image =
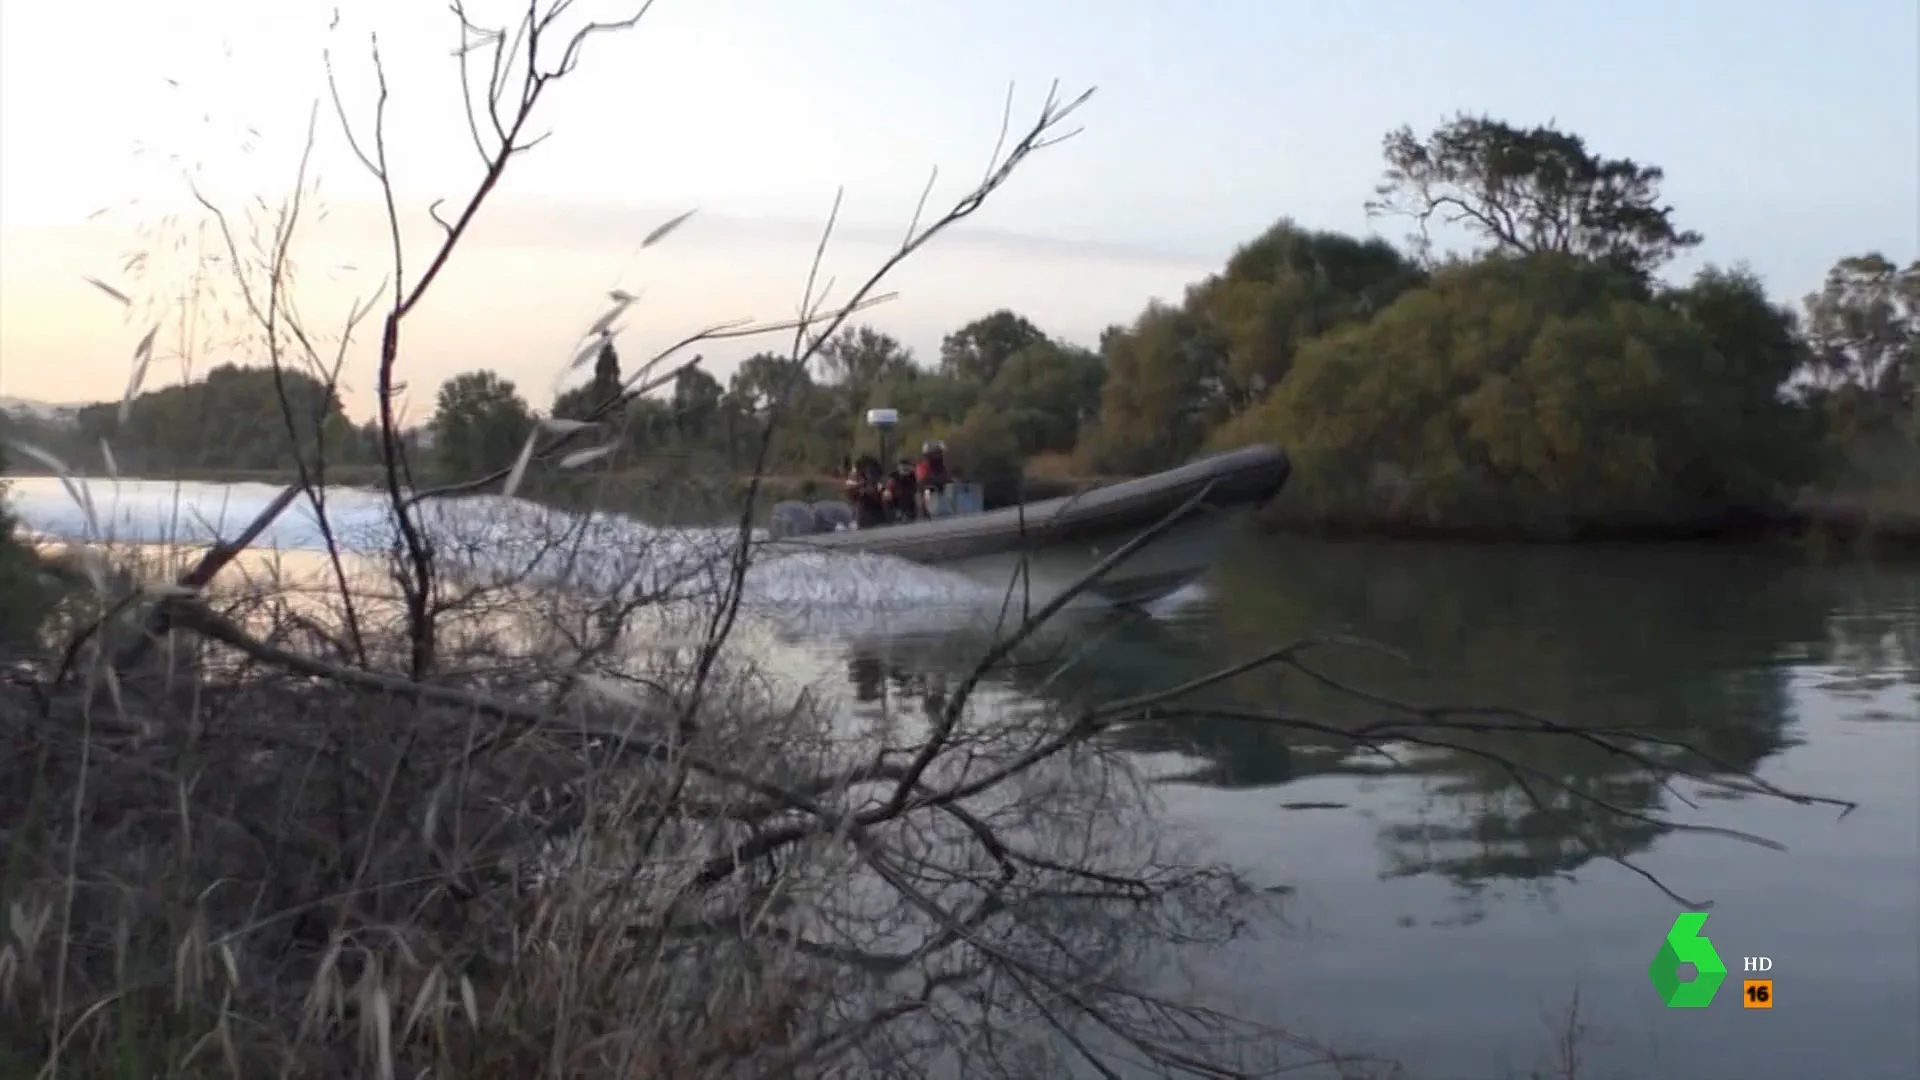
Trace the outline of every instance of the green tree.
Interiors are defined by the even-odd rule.
[[[354,427],[352,444],[357,460],[369,462],[378,462],[381,458],[383,443],[381,427],[377,417]],[[408,444],[407,433],[401,432],[402,442]],[[409,444],[407,450],[410,455],[414,447]]]
[[[724,391],[717,379],[699,367],[690,367],[679,372],[674,381],[672,403],[675,426],[682,440],[706,445],[718,435],[718,424]]]
[[[729,393],[749,415],[760,415],[774,403],[789,395],[803,395],[813,387],[812,377],[804,366],[794,363],[790,358],[771,353],[759,353],[747,358],[740,363],[730,380]]]
[[[757,451],[759,434],[775,403],[784,403],[785,412],[773,435],[768,464],[783,471],[823,468],[846,449],[846,429],[832,390],[816,385],[805,365],[795,363],[791,358],[772,353],[759,353],[742,360],[731,377],[722,410],[733,425],[727,448],[736,465],[746,465]]]
[[[942,434],[949,447],[948,456],[956,475],[981,486],[984,499],[989,506],[1007,505],[1022,498],[1024,459],[1015,430],[1009,418],[983,409],[976,409],[958,426]]]
[[[504,467],[514,460],[532,425],[531,412],[512,382],[489,370],[475,370],[453,376],[440,385],[433,422],[435,460],[451,476],[466,477]]]
[[[961,422],[980,400],[984,387],[973,380],[940,373],[902,373],[876,390],[875,403],[898,409],[903,420],[934,425],[952,425]]]
[[[605,341],[596,354],[592,376],[587,383],[557,395],[553,405],[552,416],[580,420],[590,419],[609,402],[624,391],[619,357],[611,341]]]
[[[1840,259],[1829,271],[1821,291],[1807,296],[1804,302],[1812,351],[1810,373],[1821,387],[1859,386],[1891,402],[1909,402],[1920,377],[1920,259],[1902,268],[1877,252]]]
[[[0,442],[17,442],[35,446],[69,462],[89,461],[100,453],[97,438],[89,439],[74,425],[53,417],[45,417],[26,409],[15,411],[0,407]]]
[[[912,352],[896,339],[870,326],[862,325],[844,329],[823,345],[818,356],[827,380],[844,388],[849,402],[855,408],[863,407],[871,388],[885,379],[914,371]]]
[[[971,411],[992,413],[1001,417],[1021,458],[1044,452],[1069,452],[1075,448],[1083,425],[1089,425],[1097,415],[1107,367],[1100,355],[1089,350],[1044,339],[1019,349],[998,366],[996,374]]]
[[[1189,293],[1188,308],[1210,321],[1225,347],[1224,388],[1229,409],[1235,413],[1255,403],[1284,377],[1302,343],[1345,324],[1369,318],[1404,291],[1424,281],[1424,271],[1383,240],[1360,240],[1337,232],[1306,230],[1285,218],[1233,254],[1222,273],[1208,278]]]
[[[1920,317],[1920,260],[1902,268],[1877,252],[1843,258],[1831,268],[1821,290],[1805,298],[1809,359],[1801,378],[1809,385],[1808,400],[1818,411],[1827,434],[1834,486],[1883,491],[1909,491],[1920,485]]]
[[[628,403],[624,410],[626,443],[638,454],[643,455],[650,451],[673,448],[681,436],[672,402],[655,397],[636,398]]]
[[[1588,525],[1661,524],[1774,502],[1786,477],[1770,471],[1781,462],[1751,457],[1756,447],[1795,435],[1795,415],[1789,407],[1754,409],[1755,403],[1776,392],[1794,357],[1779,335],[1791,320],[1766,304],[1753,282],[1713,272],[1677,297],[1649,300],[1637,275],[1579,258],[1550,254],[1490,258],[1441,270],[1428,285],[1405,294],[1372,321],[1331,333],[1303,348],[1293,370],[1267,401],[1216,436],[1221,445],[1276,438],[1294,452],[1299,483],[1288,499],[1297,510],[1338,516],[1393,517],[1425,524],[1560,530]],[[1749,346],[1774,355],[1764,358],[1728,355],[1723,349]]]
[[[943,340],[938,370],[943,374],[974,381],[984,386],[994,381],[1003,365],[1019,352],[1048,340],[1047,335],[1025,317],[1006,309],[1000,309],[976,320],[947,335]]]
[[[1154,304],[1132,326],[1111,328],[1102,338],[1101,352],[1106,361],[1100,425],[1081,450],[1090,467],[1133,473],[1176,464],[1199,448],[1213,428],[1261,402],[1286,376],[1303,345],[1329,332],[1367,319],[1426,278],[1423,270],[1387,243],[1302,228],[1284,218],[1235,252],[1222,271],[1189,288],[1180,307]]]
[[[1102,336],[1101,355],[1106,370],[1097,425],[1085,448],[1088,465],[1098,470],[1125,473],[1147,472],[1180,462],[1202,446],[1210,429],[1230,415],[1225,369],[1227,349],[1221,334],[1208,320],[1186,309],[1155,301],[1127,328],[1111,328]]]
[[[1816,447],[1819,434],[1810,410],[1786,397],[1781,391],[1808,362],[1809,353],[1795,313],[1770,301],[1763,282],[1750,271],[1707,266],[1687,286],[1667,290],[1661,299],[1703,338],[1708,350],[1702,355],[1713,367],[1693,373],[1689,385],[1706,389],[1707,396],[1681,403],[1692,415],[1688,428],[1712,451],[1698,459],[1704,469],[1697,477],[1672,476],[1669,483],[1694,487],[1709,501],[1717,483],[1726,483],[1747,503],[1765,502],[1775,486],[1801,484],[1815,479],[1820,464]]]
[[[1606,158],[1591,152],[1583,138],[1548,125],[1526,128],[1462,112],[1438,127],[1423,140],[1405,125],[1384,137],[1385,175],[1368,207],[1369,213],[1408,217],[1418,223],[1420,246],[1427,248],[1432,221],[1462,226],[1498,251],[1516,254],[1558,253],[1600,261],[1645,278],[1680,252],[1700,244],[1701,234],[1674,226],[1671,207],[1660,204],[1663,170],[1625,158]]]
[[[293,470],[295,448],[311,466],[320,452],[332,465],[367,459],[365,447],[346,418],[336,390],[304,371],[224,364],[210,369],[203,380],[170,386],[138,395],[130,404],[123,423],[118,401],[81,408],[75,419],[81,441],[96,452],[101,439],[111,443],[120,467],[129,473],[161,473],[182,469]]]

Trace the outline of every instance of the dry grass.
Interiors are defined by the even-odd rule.
[[[697,642],[716,596],[700,583],[673,602],[615,586],[629,608],[610,621],[602,597],[452,572],[464,542],[451,522],[435,534],[448,560],[438,617],[439,669],[427,685],[393,677],[413,648],[405,603],[379,565],[356,565],[344,594],[330,583],[328,560],[259,556],[234,564],[226,584],[190,598],[142,591],[139,583],[192,566],[200,552],[91,546],[68,552],[62,579],[72,590],[49,636],[64,647],[26,660],[31,678],[0,695],[0,817],[8,823],[9,864],[0,891],[10,922],[0,950],[0,1046],[58,1076],[777,1076],[857,1063],[882,1076],[947,1052],[964,1029],[995,1017],[1007,1045],[1032,1058],[1041,1016],[1057,1009],[1107,1011],[1134,1036],[1159,1025],[1126,1009],[1185,1010],[1130,989],[1122,961],[1146,941],[1225,934],[1248,891],[1227,875],[1182,865],[1126,828],[1143,805],[1123,766],[1035,718],[972,716],[940,746],[913,716],[851,731],[837,713],[780,690],[741,648],[703,669]],[[139,663],[115,661],[146,636],[155,601],[172,604],[162,636]],[[1062,820],[1103,822],[1100,839],[1052,827]],[[1194,1046],[1221,1022],[1192,1009]],[[629,551],[635,574],[675,555]],[[922,792],[932,805],[887,808],[905,791]],[[581,534],[541,537],[549,551],[580,545]],[[907,788],[905,761],[927,766]]]
[[[295,1033],[324,1045],[349,1018],[398,1062],[429,1004],[434,1050],[465,1071],[487,1064],[470,1049],[480,1020],[494,1020],[492,1052],[548,1046],[552,1033],[522,1009],[605,992],[652,1013],[660,998],[617,985],[644,967],[604,917],[658,896],[669,859],[606,878],[607,859],[643,821],[658,827],[662,793],[695,750],[743,764],[764,747],[819,741],[821,717],[804,709],[775,709],[757,681],[710,674],[698,732],[663,754],[612,745],[678,711],[658,689],[685,678],[675,653],[609,657],[602,674],[569,664],[601,611],[576,595],[541,595],[511,582],[466,586],[446,604],[439,627],[447,662],[430,701],[381,685],[309,678],[273,663],[279,650],[316,665],[347,662],[343,610],[320,561],[254,557],[169,631],[160,652],[135,669],[107,663],[139,629],[140,581],[168,580],[200,552],[146,547],[113,551],[103,586],[78,567],[100,564],[101,544],[53,563],[73,592],[50,636],[75,650],[22,659],[57,669],[33,672],[52,695],[8,694],[1,714],[11,863],[3,894],[13,916],[0,989],[14,1010],[13,1046],[59,1038],[62,1049],[99,1050],[77,1025],[89,1019],[139,1043],[139,1060],[174,1060],[180,1046],[145,1041],[176,1026],[222,1039],[222,1051],[252,1076],[300,1047],[256,1036]],[[373,673],[403,657],[409,633],[396,594],[373,573],[355,573],[351,593]],[[792,1012],[776,966],[761,965],[765,977],[712,998],[728,1031]],[[502,713],[478,693],[501,688],[548,704]],[[584,926],[597,920],[599,969],[581,967]],[[398,1002],[412,1010],[389,1033],[379,1011]],[[600,1005],[572,1003],[579,1016],[608,1019]],[[736,995],[777,995],[764,1010]],[[219,647],[223,634],[261,656]],[[221,1026],[244,1015],[243,1040]],[[556,846],[593,856],[554,860]],[[245,990],[246,1010],[225,999]]]
[[[677,966],[628,925],[642,925],[698,864],[681,840],[668,845],[679,857],[609,864],[649,823],[677,764],[671,757],[620,764],[582,735],[614,710],[597,695],[575,694],[539,724],[504,724],[481,707],[417,701],[226,662],[177,633],[170,664],[106,678],[103,665],[42,704],[8,693],[0,721],[10,862],[1,894],[10,918],[0,961],[3,1042],[26,1059],[62,1062],[58,1075],[421,1075],[700,1075],[688,1062],[667,1059],[774,1050],[810,994],[808,973],[781,950],[741,944],[741,967]],[[507,623],[538,609],[520,598],[449,621],[447,647],[476,670],[471,685],[513,680],[522,694],[543,692],[522,647],[505,650]],[[817,730],[817,717],[773,714],[740,687],[701,712],[730,720],[700,733],[698,750],[744,762],[760,744]],[[284,581],[227,598],[218,615],[292,645],[316,617],[319,598]],[[392,657],[405,649],[394,606],[362,593],[374,647]],[[704,980],[721,971],[757,970],[754,979]],[[701,1012],[674,1016],[673,1000],[700,1002]],[[558,859],[556,844],[582,854]]]

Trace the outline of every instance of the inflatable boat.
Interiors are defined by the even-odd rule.
[[[939,495],[929,516],[912,521],[856,529],[845,503],[783,502],[774,508],[770,544],[890,556],[926,565],[946,567],[999,584],[1045,592],[1070,585],[1103,557],[1206,490],[1207,494],[1156,540],[1113,569],[1088,591],[1113,604],[1143,604],[1164,597],[1195,581],[1210,569],[1230,534],[1251,511],[1276,496],[1288,478],[1291,463],[1283,451],[1268,445],[1257,445],[1201,458],[1159,473],[1096,487],[1076,494],[987,511],[982,509],[978,486],[952,481]]]

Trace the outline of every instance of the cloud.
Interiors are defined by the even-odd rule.
[[[659,245],[639,252],[640,238],[685,209],[503,199],[489,206],[430,295],[408,320],[401,363],[415,411],[430,408],[434,386],[457,371],[488,366],[514,380],[533,404],[544,407],[580,334],[605,307],[607,291],[618,286],[642,294],[619,344],[630,365],[703,327],[743,318],[774,322],[795,313],[823,223],[703,211]],[[898,266],[881,288],[897,298],[857,318],[897,336],[929,360],[948,331],[1001,306],[1019,310],[1059,337],[1091,343],[1106,325],[1131,319],[1150,298],[1173,296],[1217,266],[1216,261],[1117,245],[997,231],[966,221],[943,234]],[[41,399],[106,398],[125,382],[125,357],[140,332],[107,310],[83,276],[117,264],[128,243],[167,243],[167,238],[135,234],[121,225],[8,231],[0,304],[15,315],[0,326],[0,384],[8,394]],[[308,320],[329,331],[358,298],[377,288],[388,266],[381,214],[371,203],[333,202],[294,246],[302,272],[298,301]],[[856,221],[837,229],[821,268],[832,300],[843,301],[896,250],[906,229]],[[349,411],[364,416],[372,410],[375,333],[368,329],[349,354],[343,381]],[[717,343],[705,352],[708,367],[724,380],[738,360],[760,349],[785,349],[792,335]],[[417,276],[439,231],[421,204],[405,213],[410,275]],[[195,371],[223,361],[259,362],[238,334],[207,335]],[[229,288],[197,311],[201,321],[233,325],[242,318],[236,290]],[[174,369],[161,362],[154,377],[164,381]]]
[[[623,241],[631,248],[663,222],[694,208],[696,214],[661,245],[663,252],[713,246],[736,250],[745,245],[817,245],[829,217],[830,203],[823,203],[817,218],[741,214],[705,207],[632,205],[600,202],[500,198],[488,203],[474,230],[491,244],[604,250]],[[943,248],[973,250],[1006,257],[1088,258],[1113,263],[1137,263],[1162,266],[1216,261],[1227,253],[1195,248],[1182,250],[997,229],[983,223],[992,219],[990,200],[985,209],[944,231],[936,243]],[[834,224],[833,237],[837,243],[892,247],[904,241],[910,214],[891,224],[846,209]],[[328,212],[334,228],[369,235],[385,229],[384,208],[368,199],[329,203]],[[935,203],[921,216],[921,228],[935,221],[948,206]],[[425,204],[412,210],[411,218],[424,219]]]

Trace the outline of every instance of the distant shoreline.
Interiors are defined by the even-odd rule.
[[[1590,522],[1539,530],[1468,525],[1444,526],[1386,517],[1335,519],[1263,514],[1259,522],[1264,531],[1325,539],[1374,539],[1475,544],[1516,544],[1549,546],[1710,544],[1715,545],[1789,545],[1823,552],[1920,557],[1920,513],[1882,506],[1873,497],[1821,493],[1805,495],[1789,506],[1772,510],[1748,509],[1690,520],[1650,520],[1638,522]]]
[[[1256,515],[1256,527],[1264,532],[1332,540],[1361,539],[1478,544],[1580,545],[1595,544],[1788,544],[1832,551],[1920,557],[1920,512],[1877,495],[1808,492],[1787,507],[1771,510],[1750,509],[1692,520],[1652,520],[1630,523],[1595,522],[1543,530],[1469,525],[1443,526],[1386,515],[1341,518],[1309,517],[1286,512],[1283,501]],[[282,470],[184,470],[163,476],[123,475],[118,479],[153,483],[258,484],[281,486],[295,481],[295,475]],[[770,500],[835,498],[830,476],[774,475],[762,477],[762,490]],[[1080,478],[1051,475],[1027,478],[1025,487],[1030,501],[1059,496],[1118,478]],[[328,486],[376,490],[384,488],[384,470],[374,465],[345,465],[327,469]],[[639,492],[656,489],[661,476],[646,470],[624,470],[601,480]],[[577,502],[560,493],[531,489],[530,499],[564,507]],[[5,478],[57,478],[53,471],[28,467],[9,470]],[[752,477],[739,473],[735,479],[741,491]],[[639,508],[617,505],[610,508],[623,511]]]

